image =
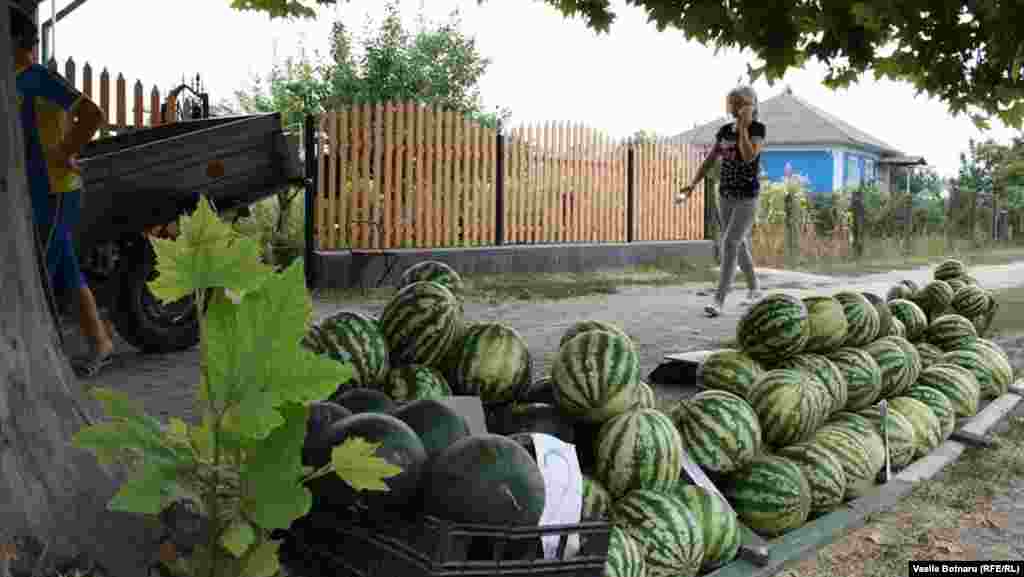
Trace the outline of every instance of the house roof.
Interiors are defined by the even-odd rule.
[[[854,146],[875,151],[884,156],[904,156],[901,151],[796,96],[788,88],[780,94],[760,103],[759,120],[768,126],[765,145],[805,145]],[[733,121],[730,117],[722,117],[714,121],[672,137],[672,141],[702,145],[711,145],[720,126]]]

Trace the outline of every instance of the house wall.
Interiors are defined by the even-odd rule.
[[[772,147],[766,146],[762,153],[762,170],[770,181],[781,181],[784,177],[785,164],[790,163],[794,174],[800,174],[809,179],[808,188],[810,192],[815,193],[830,192],[833,188],[833,162],[832,154],[829,150],[818,148]]]

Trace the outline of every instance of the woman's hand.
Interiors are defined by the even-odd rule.
[[[674,203],[677,205],[681,204],[687,201],[695,186],[691,184],[683,187],[677,194],[674,198]]]
[[[739,112],[738,118],[738,122],[742,128],[748,128],[752,124],[753,118],[753,113],[754,109],[752,105],[746,105],[741,108]]]

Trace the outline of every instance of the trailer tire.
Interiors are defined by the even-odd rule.
[[[171,304],[162,304],[149,290],[147,283],[156,277],[155,254],[147,238],[141,237],[122,246],[119,277],[119,287],[116,304],[111,313],[111,320],[119,335],[128,343],[145,353],[164,353],[182,351],[194,347],[199,341],[199,325],[195,307],[191,296]]]

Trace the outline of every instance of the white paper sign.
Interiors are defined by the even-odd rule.
[[[532,437],[539,467],[545,480],[545,505],[539,526],[554,525],[579,524],[581,518],[583,501],[582,492],[582,477],[575,446],[550,435],[535,433]],[[560,535],[542,537],[545,559],[556,559]],[[578,534],[572,534],[567,539],[565,554],[567,558],[577,555],[580,548],[580,538]]]

